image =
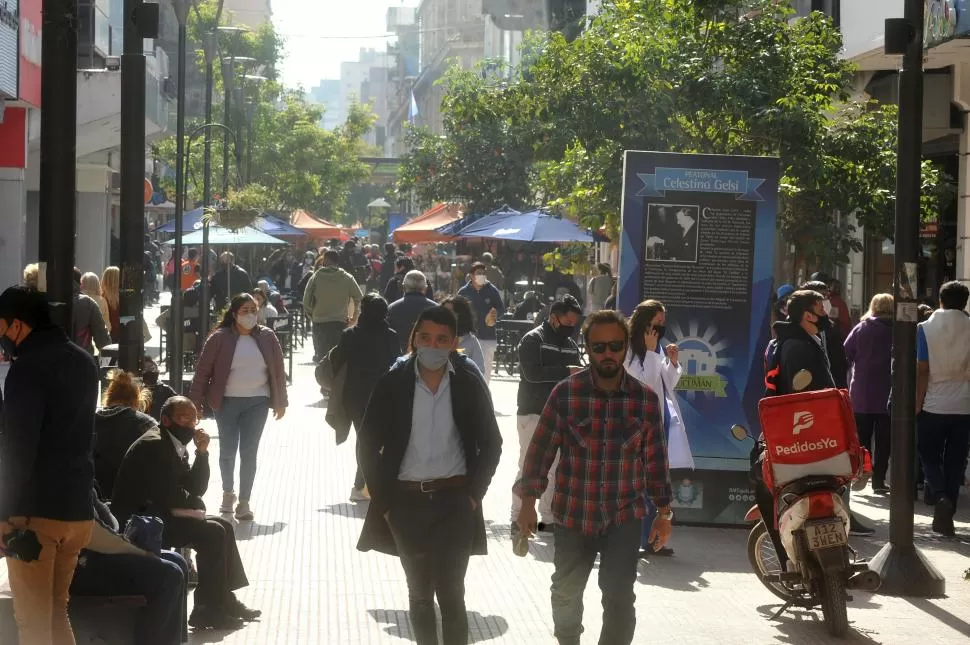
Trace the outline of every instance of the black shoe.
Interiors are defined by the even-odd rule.
[[[653,556],[668,557],[672,557],[674,554],[674,550],[668,547],[663,547],[656,551],[649,547],[640,550],[640,557],[644,559],[648,559]]]
[[[242,619],[231,615],[224,609],[211,608],[204,606],[196,606],[193,610],[188,622],[189,626],[197,630],[204,630],[208,629],[221,630],[234,630],[242,628],[245,625]]]
[[[553,531],[554,523],[538,522],[537,525],[537,532],[546,533],[552,533]]]
[[[889,487],[884,483],[877,483],[879,484],[873,483],[872,489],[874,494],[884,495],[889,493]]]
[[[233,595],[229,601],[225,604],[225,613],[232,617],[238,618],[248,622],[254,621],[261,616],[261,610],[251,609],[247,607]]]
[[[850,527],[849,534],[857,536],[869,536],[875,534],[875,529],[865,525],[858,519],[854,513],[850,513]]]
[[[953,504],[948,498],[943,497],[935,504],[932,530],[945,536],[951,537],[955,535],[955,531],[953,519],[955,511]]]

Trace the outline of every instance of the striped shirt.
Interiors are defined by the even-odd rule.
[[[607,392],[596,385],[588,368],[560,382],[553,390],[543,410],[525,458],[522,477],[514,486],[514,493],[523,498],[538,498],[546,488],[549,470],[558,451],[560,459],[556,474],[552,510],[556,523],[591,536],[602,534],[614,526],[647,516],[649,496],[657,506],[668,505],[671,496],[666,444],[663,431],[658,396],[624,371],[617,391]]]

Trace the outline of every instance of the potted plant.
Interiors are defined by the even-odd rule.
[[[206,208],[203,218],[207,223],[214,224],[227,229],[235,231],[252,225],[261,214],[274,204],[270,192],[266,187],[254,183],[235,190],[231,189],[223,203]]]

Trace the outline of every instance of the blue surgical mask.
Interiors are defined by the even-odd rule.
[[[450,349],[445,348],[423,347],[417,347],[416,352],[418,361],[421,366],[429,370],[439,370],[447,363],[450,353]]]

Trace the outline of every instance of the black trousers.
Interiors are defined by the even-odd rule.
[[[860,444],[872,453],[873,463],[872,482],[874,488],[884,486],[891,454],[891,419],[889,414],[856,413],[855,416]]]
[[[312,336],[314,351],[314,361],[322,361],[339,342],[341,335],[347,324],[343,322],[312,323]]]
[[[387,520],[406,575],[409,594],[409,611],[414,637],[418,645],[438,645],[436,620],[434,606],[436,597],[441,611],[444,645],[466,645],[468,641],[468,623],[464,599],[465,591],[464,580],[473,543],[475,515],[466,489],[456,488],[429,494],[403,491],[398,492]]]
[[[210,516],[204,520],[185,518],[172,518],[166,522],[164,534],[166,545],[175,548],[192,547],[197,555],[198,585],[195,592],[195,605],[221,608],[232,596],[231,592],[247,586],[248,582],[236,543],[232,524],[222,518]]]

